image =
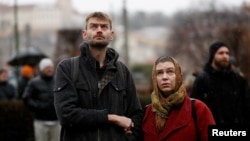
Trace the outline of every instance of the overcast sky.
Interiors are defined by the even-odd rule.
[[[200,7],[204,5],[204,3],[206,3],[210,0],[72,0],[72,3],[76,10],[80,12],[87,12],[94,11],[99,10],[97,11],[116,12],[121,11],[122,6],[124,1],[126,1],[126,6],[127,4],[128,11],[135,12],[135,11],[156,12],[162,12],[166,14],[167,15],[171,15],[177,11],[182,10],[186,10],[192,6],[196,6]],[[224,5],[224,7],[233,7],[241,5],[243,1],[250,3],[250,0],[213,0],[211,1],[215,1],[217,6]],[[18,0],[16,1],[20,4],[50,4],[55,2],[57,0]],[[9,3],[14,3],[14,0],[0,0],[0,2]]]

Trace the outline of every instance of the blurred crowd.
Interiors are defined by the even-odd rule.
[[[43,58],[37,66],[25,65],[21,66],[18,74],[21,74],[15,78],[16,83],[11,83],[9,77],[9,71],[5,68],[0,68],[0,103],[2,102],[6,103],[5,107],[16,107],[12,106],[18,103],[20,107],[20,103],[23,104],[23,108],[24,108],[30,112],[32,116],[32,120],[28,122],[33,122],[33,131],[29,134],[34,134],[34,139],[37,141],[42,141],[46,140],[50,138],[50,139],[55,141],[59,139],[60,126],[55,112],[54,105],[53,87],[54,83],[54,75],[55,69],[54,62],[49,58]],[[0,135],[0,140],[4,139],[9,140],[8,135],[13,136],[9,133],[1,132]],[[26,140],[30,135],[25,137],[25,136],[21,134],[17,135],[17,132],[14,137],[20,140]],[[9,114],[13,113],[13,109],[9,108],[5,114]],[[11,130],[15,131],[16,129],[18,132],[20,127],[13,126]],[[17,122],[11,120],[11,117],[7,122],[11,122],[15,124]],[[5,123],[0,123],[4,127]],[[25,121],[25,116],[24,119],[18,119]],[[27,124],[23,126],[28,126]]]

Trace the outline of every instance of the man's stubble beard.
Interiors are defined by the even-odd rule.
[[[86,41],[86,42],[91,48],[102,49],[107,47],[109,43],[110,42],[106,40],[104,41],[100,41],[88,40],[90,41]]]
[[[229,66],[230,65],[229,62],[225,62],[224,60],[224,62],[220,61],[215,61],[215,65],[221,70],[226,70]]]

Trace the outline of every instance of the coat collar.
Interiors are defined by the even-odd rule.
[[[188,96],[186,94],[184,101],[181,106],[172,110],[165,125],[162,133],[160,134],[160,138],[164,138],[171,134],[171,132],[175,132],[174,131],[179,129],[185,126],[192,120],[191,109],[191,102]]]
[[[93,67],[91,68],[96,68],[96,65],[97,61],[91,56],[88,44],[85,42],[83,42],[80,46],[81,55],[80,56],[85,60],[89,62],[89,64]],[[106,63],[107,67],[111,67],[114,66],[114,65],[118,59],[119,55],[118,52],[117,52],[112,48],[107,48],[106,56],[105,60],[106,58]]]

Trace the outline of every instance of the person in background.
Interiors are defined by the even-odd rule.
[[[86,19],[86,24],[85,28],[82,32],[83,42],[80,47],[81,54],[76,59],[80,62],[77,66],[78,73],[74,73],[71,62],[72,58],[62,60],[57,66],[54,92],[55,98],[55,106],[59,120],[62,126],[61,133],[61,141],[96,141],[100,140],[105,141],[140,141],[141,137],[141,122],[143,113],[139,99],[136,93],[134,81],[130,72],[124,64],[118,60],[119,54],[113,49],[108,47],[108,44],[114,39],[114,32],[112,29],[112,22],[110,18],[106,13],[100,12],[93,12],[88,15]],[[72,74],[77,74],[76,80],[73,79]]]
[[[244,125],[249,123],[248,115],[249,113],[246,99],[247,95],[247,91],[248,87],[246,81],[244,81],[240,75],[232,70],[229,59],[230,51],[228,45],[223,42],[215,42],[210,45],[209,52],[209,58],[207,62],[204,67],[203,72],[198,75],[195,80],[193,86],[192,90],[191,97],[199,99],[208,105],[212,112],[215,119],[217,125],[233,126],[236,125]]]
[[[192,102],[186,91],[183,81],[181,69],[178,62],[172,57],[164,55],[158,58],[155,62],[152,71],[153,91],[151,95],[151,99],[152,103],[146,106],[142,126],[144,138],[144,141],[199,141],[208,141],[208,125],[216,125],[212,114],[209,108],[201,101],[197,99],[194,100],[193,110],[190,102]],[[194,116],[192,112],[196,113]]]
[[[28,65],[25,65],[21,67],[21,74],[18,79],[18,86],[17,84],[18,92],[18,99],[22,99],[22,96],[25,89],[29,80],[34,77],[34,69],[33,67]]]
[[[40,61],[39,66],[40,73],[35,77],[30,80],[27,85],[23,94],[23,99],[25,104],[30,110],[34,115],[34,120],[35,140],[38,141],[59,141],[60,131],[60,125],[57,118],[54,106],[54,97],[53,93],[54,81],[54,73],[55,69],[52,60],[48,58],[45,58]]]
[[[9,100],[16,99],[17,95],[17,91],[15,87],[10,83],[8,81],[8,70],[4,68],[0,68],[0,100]]]

